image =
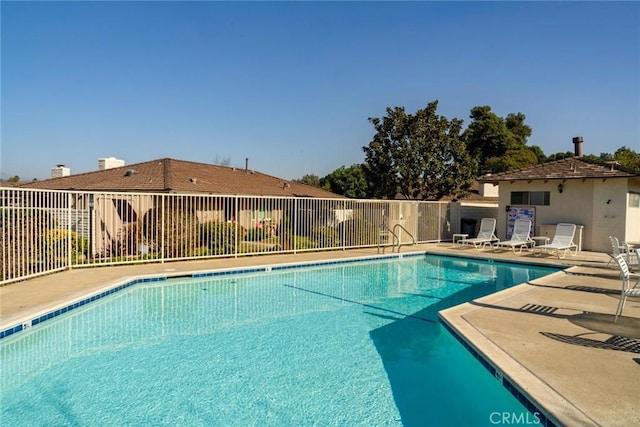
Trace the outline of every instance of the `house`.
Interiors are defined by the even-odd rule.
[[[164,158],[145,162],[117,167],[105,167],[93,172],[66,175],[19,185],[21,189],[56,190],[71,191],[70,195],[60,200],[55,192],[45,193],[50,200],[46,202],[61,228],[69,227],[84,237],[90,237],[92,242],[92,253],[113,252],[117,242],[125,241],[128,234],[150,229],[169,213],[177,221],[188,221],[193,224],[214,223],[237,223],[245,229],[264,229],[267,234],[274,234],[294,216],[304,212],[317,212],[321,205],[327,222],[349,216],[347,210],[341,203],[344,197],[322,189],[264,174],[247,168],[237,168]],[[72,225],[61,223],[62,218],[68,218],[71,211]],[[296,224],[299,229],[306,224]],[[318,199],[330,200],[322,203]]]
[[[325,190],[261,173],[248,168],[248,164],[244,169],[168,158],[164,158],[146,162],[104,169],[91,172],[70,175],[22,184],[20,188],[90,191],[170,193],[183,194],[216,194],[239,195],[336,198],[340,196]]]
[[[621,240],[640,243],[640,174],[629,170],[625,170],[615,163],[597,163],[584,159],[582,155],[582,138],[578,137],[573,140],[575,147],[575,156],[530,167],[496,174],[487,174],[478,178],[478,182],[499,185],[499,206],[496,231],[499,238],[503,239],[507,238],[509,224],[514,217],[522,213],[534,218],[534,233],[539,236],[553,237],[556,223],[567,222],[577,224],[576,243],[584,250],[603,252],[610,252],[611,248],[609,236],[616,236]]]

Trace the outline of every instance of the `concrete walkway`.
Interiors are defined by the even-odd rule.
[[[556,423],[566,425],[640,426],[640,299],[629,298],[622,317],[614,325],[613,317],[618,301],[621,282],[615,269],[605,267],[610,257],[606,254],[585,252],[561,260],[549,255],[535,256],[529,252],[514,254],[510,251],[495,252],[491,250],[478,251],[472,248],[452,247],[447,243],[402,247],[402,253],[416,252],[498,259],[536,264],[562,264],[571,268],[441,312],[442,320],[461,335],[480,354],[489,359],[499,372],[540,407]],[[69,301],[90,295],[141,275],[182,275],[198,271],[369,256],[378,254],[376,249],[355,250],[261,256],[211,260],[79,269],[70,270],[0,287],[0,330],[63,305]]]

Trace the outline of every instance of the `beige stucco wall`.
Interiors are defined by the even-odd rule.
[[[546,181],[538,180],[529,181],[501,182],[499,194],[500,206],[497,225],[497,236],[502,239],[506,238],[507,213],[504,208],[510,204],[511,191],[550,191],[550,206],[536,206],[536,215],[534,227],[535,234],[540,234],[540,226],[562,222],[566,222],[584,226],[582,236],[582,250],[602,252],[610,252],[609,235],[618,236],[621,240],[640,241],[640,209],[631,209],[627,207],[627,199],[628,191],[633,188],[639,191],[640,184],[625,178],[611,178],[607,179],[588,179],[550,180]],[[563,193],[558,192],[559,182],[563,182]]]
[[[594,192],[592,209],[593,209],[594,230],[593,237],[595,250],[603,252],[611,252],[611,247],[609,236],[613,236],[618,237],[622,242],[626,233],[627,222],[626,218],[627,214],[627,196],[628,190],[627,183],[627,179],[617,178],[618,179],[594,180],[593,186]]]
[[[624,236],[624,240],[628,242],[633,242],[640,243],[640,207],[629,207],[627,208],[626,221],[627,226],[626,228],[626,232]],[[636,193],[640,193],[640,178],[634,180],[630,180],[629,185],[629,191],[632,191]],[[627,201],[627,206],[628,206],[628,199]]]

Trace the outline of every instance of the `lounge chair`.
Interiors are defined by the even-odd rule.
[[[462,245],[473,244],[477,250],[483,249],[486,245],[490,245],[494,242],[498,242],[500,240],[495,236],[496,218],[482,218],[479,231],[477,237],[473,238],[468,238],[459,240],[456,242]]]
[[[614,323],[617,322],[618,318],[622,313],[624,306],[627,297],[640,297],[640,288],[637,287],[640,283],[640,275],[636,274],[630,273],[629,268],[623,254],[617,254],[614,258],[621,270],[620,276],[622,280],[622,286],[620,300],[616,312]],[[636,280],[635,284],[631,289],[629,286],[630,280]]]
[[[550,252],[556,251],[558,259],[561,258],[559,253],[563,250],[563,254],[562,258],[566,257],[567,252],[571,252],[572,247],[574,250],[572,256],[577,255],[578,247],[573,240],[575,234],[576,226],[575,224],[567,223],[557,223],[556,231],[551,243],[537,246],[534,247],[534,250],[540,250],[534,254],[537,256],[541,255],[543,251]]]
[[[511,248],[514,254],[516,253],[515,249],[519,247],[519,253],[521,253],[523,249],[533,246],[534,242],[530,236],[531,227],[532,225],[531,220],[527,219],[516,219],[514,224],[513,233],[510,240],[500,241],[494,244],[494,250],[498,251],[499,249],[506,248]]]

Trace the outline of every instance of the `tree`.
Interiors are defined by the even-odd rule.
[[[313,174],[306,174],[300,179],[295,179],[292,181],[308,185],[315,187],[321,187],[320,179],[317,175]]]
[[[538,165],[539,164],[547,162],[548,160],[541,147],[537,145],[533,145],[526,147],[536,156],[537,160]]]
[[[17,183],[20,182],[20,177],[16,175],[17,176],[14,176],[8,179],[8,183],[9,182]]]
[[[368,118],[377,131],[368,146],[363,147],[366,157],[364,171],[374,196],[379,197],[394,198],[398,192],[408,199],[423,199],[436,200],[459,191],[463,193],[469,189],[477,166],[468,153],[461,135],[462,120],[455,118],[451,120],[436,114],[438,103],[437,99],[414,114],[407,114],[403,107],[387,108],[384,118]]]
[[[477,106],[472,108],[470,116],[472,120],[464,134],[468,150],[478,163],[478,173],[497,172],[534,165],[538,163],[538,153],[529,149],[526,144],[532,132],[530,127],[524,123],[526,116],[521,113],[511,113],[504,119],[492,112],[490,106]]]
[[[220,158],[217,154],[212,164],[229,167],[231,165],[231,161],[230,157],[224,157]]]
[[[638,173],[640,173],[640,153],[637,153],[629,148],[624,146],[615,151],[613,156],[614,160],[619,162],[621,166],[625,167]]]
[[[571,151],[568,151],[564,152],[560,152],[553,154],[549,155],[547,159],[549,161],[554,161],[561,160],[565,158],[574,157],[575,153]]]
[[[493,157],[486,160],[485,165],[487,169],[495,173],[496,173],[519,169],[526,166],[538,164],[538,159],[535,153],[526,147],[518,148],[507,150],[502,157]]]
[[[370,193],[364,170],[363,165],[359,164],[355,164],[347,168],[344,165],[329,174],[321,180],[322,187],[334,193],[346,196],[352,198],[365,198],[370,197]]]

